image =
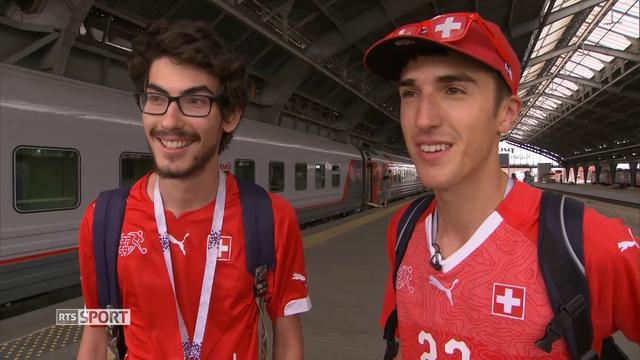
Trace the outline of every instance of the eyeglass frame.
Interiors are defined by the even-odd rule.
[[[167,94],[158,93],[154,92],[141,92],[136,95],[138,106],[141,112],[148,115],[164,115],[167,113],[168,109],[172,102],[176,102],[176,103],[181,114],[185,116],[194,117],[206,117],[210,115],[214,103],[215,103],[223,97],[220,95],[215,96],[205,95],[194,95],[194,94],[175,96],[171,96]],[[189,115],[184,112],[180,103],[180,98],[186,98],[188,97],[198,97],[207,98],[209,101],[209,109],[207,113],[203,115]],[[143,108],[142,97],[150,95],[158,95],[167,98],[167,104],[164,111],[160,113],[154,113],[146,112]]]

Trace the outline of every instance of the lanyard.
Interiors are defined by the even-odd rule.
[[[205,328],[215,273],[224,212],[226,189],[225,174],[220,172],[211,230],[206,243],[207,249],[205,270],[202,282],[199,305],[193,339],[190,341],[178,303],[175,291],[175,287],[167,227],[162,199],[159,189],[159,177],[156,181],[154,189],[154,212],[165,263],[172,289],[175,301],[184,356],[185,359],[199,360],[202,347]]]
[[[439,264],[444,260],[436,244],[437,224],[438,215],[437,212],[437,204],[430,219],[430,224],[427,224],[426,225],[427,233],[429,233],[429,225],[430,225],[430,238],[426,241],[428,242],[428,246],[432,255],[432,260]],[[507,196],[512,189],[514,185],[514,180],[509,177],[504,191],[503,200]]]

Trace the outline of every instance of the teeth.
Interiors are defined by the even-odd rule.
[[[427,152],[430,153],[442,151],[449,149],[452,146],[448,144],[437,144],[431,145],[423,144],[419,147],[423,152]]]
[[[187,141],[175,141],[163,140],[161,139],[162,144],[166,147],[170,149],[177,149],[182,148],[191,143]]]

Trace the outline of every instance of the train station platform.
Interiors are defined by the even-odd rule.
[[[388,266],[386,257],[385,238],[387,224],[393,213],[411,199],[406,199],[391,204],[388,208],[374,209],[316,226],[303,231],[306,262],[313,309],[302,316],[305,346],[305,360],[360,360],[381,359],[385,348],[378,323]],[[75,358],[82,330],[76,326],[54,326],[55,309],[82,307],[82,298],[77,298],[0,322],[0,359],[39,359],[54,360]],[[618,341],[632,359],[640,359],[640,348],[617,335]],[[640,223],[634,223],[631,228],[638,233]],[[632,212],[628,216],[633,218],[637,212]]]
[[[623,187],[616,185],[606,186],[608,185],[588,184],[572,184],[550,183],[534,183],[533,185],[542,189],[550,190],[591,198],[598,200],[611,201],[631,206],[640,207],[640,187]]]

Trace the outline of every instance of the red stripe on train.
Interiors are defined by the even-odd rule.
[[[4,260],[0,260],[0,266],[33,260],[50,256],[61,255],[78,251],[78,246],[70,248],[52,251],[39,253],[25,256],[12,258]]]

